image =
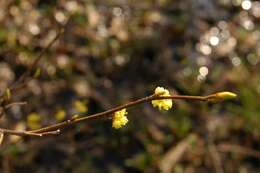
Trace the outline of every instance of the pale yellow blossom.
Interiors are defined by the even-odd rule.
[[[86,100],[80,101],[82,100],[77,100],[74,102],[74,106],[77,111],[77,112],[82,113],[84,113],[88,111],[87,102]]]
[[[122,110],[115,112],[112,119],[112,127],[116,129],[118,129],[126,125],[128,121],[127,117],[125,116],[127,113],[126,109],[122,109]]]
[[[63,121],[65,118],[66,117],[66,113],[64,109],[62,109],[58,110],[55,114],[55,119],[58,121]]]
[[[33,112],[34,113],[30,113],[27,117],[27,124],[29,128],[33,129],[37,129],[41,127],[41,123],[40,125],[41,120],[41,116],[37,113]]]
[[[159,110],[169,110],[172,106],[172,99],[162,99],[160,100],[152,100],[152,103],[153,107],[158,107]],[[162,87],[157,87],[155,90],[155,94],[161,96],[171,96],[168,90]]]

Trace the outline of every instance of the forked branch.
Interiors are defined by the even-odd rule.
[[[191,100],[204,101],[208,101],[212,99],[218,99],[215,94],[210,95],[206,96],[197,96],[179,95],[165,96],[161,96],[154,94],[149,96],[135,100],[119,106],[110,109],[103,112],[98,113],[83,117],[72,117],[71,119],[55,124],[38,129],[29,131],[19,131],[4,129],[0,129],[1,132],[8,135],[27,136],[33,136],[33,137],[37,136],[39,137],[51,135],[55,135],[59,134],[60,130],[70,126],[74,124],[86,121],[91,121],[104,118],[108,118],[112,116],[113,113],[122,109],[131,107],[140,104],[154,100],[170,99],[175,100],[179,99],[182,100]]]

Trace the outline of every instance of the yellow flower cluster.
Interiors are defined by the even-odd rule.
[[[122,110],[115,112],[112,119],[112,127],[115,127],[113,128],[118,129],[126,125],[128,121],[127,117],[125,116],[127,113],[126,109],[122,109]]]
[[[121,109],[123,110],[116,111],[113,116],[112,119],[112,127],[116,129],[122,128],[124,126],[128,123],[128,120],[126,116],[127,112],[126,109]],[[168,109],[172,108],[172,99],[162,99],[158,100],[152,100],[152,103],[153,107],[158,107],[159,110],[170,110]],[[159,96],[171,96],[168,90],[162,87],[157,87],[155,90],[155,94]]]
[[[170,99],[163,99],[159,100],[152,100],[152,103],[153,107],[158,107],[159,110],[169,110],[172,106],[172,100]],[[168,90],[162,87],[157,87],[155,90],[155,94],[161,96],[171,96]]]

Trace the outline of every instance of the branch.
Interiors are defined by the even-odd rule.
[[[27,69],[18,79],[18,80],[12,83],[7,89],[11,90],[9,91],[11,92],[20,88],[24,87],[29,81],[26,81],[26,78],[29,77],[35,68],[39,63],[41,59],[42,59],[44,54],[49,50],[60,37],[65,31],[65,29],[69,22],[71,18],[71,16],[69,16],[66,23],[61,27],[56,35],[42,50],[38,55],[33,62]],[[1,99],[3,99],[5,92],[3,92],[0,96]],[[32,79],[33,78],[29,79],[32,80]]]
[[[222,164],[221,157],[217,149],[215,144],[214,144],[212,140],[208,146],[208,150],[210,155],[212,158],[213,164],[215,168],[216,172],[217,173],[224,173],[224,170]]]
[[[207,101],[211,99],[215,99],[216,98],[216,94],[214,94],[206,96],[197,96],[179,95],[165,96],[161,96],[154,94],[149,96],[135,100],[108,110],[106,111],[90,115],[91,116],[81,117],[73,117],[70,119],[60,123],[58,123],[38,129],[29,131],[18,131],[5,129],[0,129],[0,131],[2,130],[3,133],[11,135],[24,136],[44,136],[48,135],[59,134],[60,130],[73,125],[74,124],[79,123],[85,121],[90,121],[104,118],[108,118],[112,116],[111,115],[117,111],[134,106],[140,104],[154,100],[170,99],[175,100],[179,99],[184,100],[190,100]]]
[[[162,173],[171,173],[173,168],[174,168],[177,163],[181,160],[185,153],[190,147],[192,142],[196,141],[197,137],[195,134],[191,134],[185,138],[176,145],[172,146],[161,158],[159,162],[159,167]]]
[[[187,100],[192,100],[207,101],[212,98],[214,97],[214,95],[204,96],[191,96],[183,95],[163,96],[159,96],[154,94],[149,96],[148,96],[125,104],[108,110],[103,112],[98,113],[88,116],[84,117],[74,118],[67,120],[63,122],[52,125],[39,129],[31,131],[32,132],[37,133],[64,128],[68,126],[70,126],[76,123],[82,122],[85,121],[89,121],[99,119],[106,117],[110,117],[111,115],[112,114],[119,110],[137,105],[142,103],[149,102],[153,100],[171,99],[176,100],[176,99]]]
[[[35,133],[28,131],[19,131],[6,129],[0,128],[0,132],[4,134],[11,135],[21,136],[23,137],[25,136],[40,137],[52,135],[58,135],[60,132],[60,130],[51,131],[47,132],[39,133]]]
[[[33,62],[25,72],[20,76],[18,80],[13,83],[9,88],[11,92],[14,90],[21,88],[27,83],[30,81],[26,81],[26,78],[29,77],[40,61],[43,57],[43,55],[48,51],[46,50],[50,49],[53,45],[59,38],[64,32],[64,28],[61,28],[58,32],[57,34],[47,45],[38,55]]]
[[[26,102],[12,102],[12,103],[5,105],[4,108],[7,109],[11,108],[13,106],[20,106],[25,105],[28,103]]]
[[[43,56],[47,51],[49,49],[53,46],[53,45],[60,37],[64,32],[65,30],[65,28],[69,22],[71,18],[71,16],[70,16],[67,21],[66,24],[61,27],[55,37],[48,43],[46,47],[44,47],[40,53],[38,55],[33,62],[21,76],[14,82],[9,85],[0,95],[0,106],[2,106],[3,111],[0,111],[0,119],[4,114],[4,109],[6,109],[6,105],[8,108],[14,105],[11,105],[16,103],[11,103],[7,106],[5,102],[5,95],[7,90],[9,94],[19,89],[24,87],[27,83],[31,81],[34,78],[29,78],[29,80],[25,80],[28,78],[39,63]],[[10,99],[9,97],[8,100]]]
[[[226,152],[230,153],[234,153],[250,156],[254,157],[258,159],[260,159],[260,151],[238,145],[234,144],[219,144],[217,147],[217,149],[221,152],[228,153]]]

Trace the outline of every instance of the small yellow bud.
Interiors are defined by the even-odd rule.
[[[6,98],[8,100],[10,100],[11,96],[11,91],[8,87],[5,92]]]
[[[212,102],[216,102],[226,100],[234,99],[238,96],[234,93],[225,91],[223,92],[219,92],[211,96],[213,97],[208,99],[210,100],[207,101]]]
[[[39,68],[37,68],[33,76],[34,78],[38,78],[41,74],[41,69]]]
[[[222,99],[234,99],[238,96],[234,93],[230,92],[218,92],[220,93],[216,93],[216,97]]]
[[[41,120],[41,116],[37,113],[33,112],[35,113],[30,113],[27,117],[27,123],[28,127],[30,127],[32,129],[37,129],[41,127],[41,123],[40,125]]]
[[[76,114],[72,116],[71,120],[75,120],[81,116],[77,114]]]
[[[128,121],[127,117],[125,116],[127,113],[126,109],[122,109],[122,110],[115,112],[113,117],[112,120],[112,127],[116,129],[118,129],[126,125]]]
[[[58,110],[55,114],[55,119],[58,121],[63,121],[65,118],[66,114],[65,110],[62,109]]]
[[[160,100],[152,100],[152,103],[153,107],[158,107],[159,110],[169,110],[172,106],[172,99],[162,99]],[[155,94],[161,96],[171,96],[168,90],[163,88],[164,87],[157,87],[155,90]]]
[[[77,111],[81,113],[84,113],[88,111],[88,108],[86,104],[87,104],[87,101],[76,100],[74,103],[74,106]]]

